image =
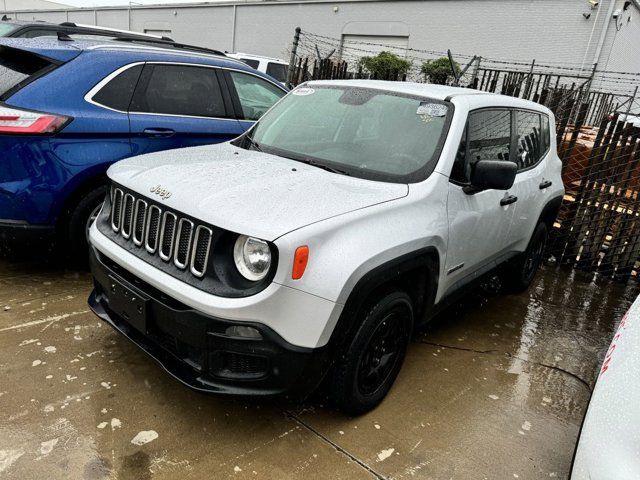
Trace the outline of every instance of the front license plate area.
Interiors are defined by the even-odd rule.
[[[127,323],[143,334],[147,334],[147,305],[150,298],[143,294],[137,289],[114,277],[109,277],[110,282],[109,305],[110,309]]]

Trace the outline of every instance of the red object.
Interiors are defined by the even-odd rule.
[[[309,247],[305,245],[297,248],[294,256],[294,260],[292,274],[292,279],[296,280],[301,278],[305,271],[308,262],[309,254]]]
[[[65,116],[36,112],[19,110],[14,108],[0,107],[0,134],[24,134],[28,135],[45,134],[52,134],[56,133],[64,127],[71,118]]]

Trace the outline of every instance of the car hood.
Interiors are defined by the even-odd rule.
[[[222,144],[163,151],[131,158],[117,163],[110,167],[108,175],[115,182],[168,207],[192,216],[210,224],[235,232],[254,236],[271,241],[295,229],[335,216],[406,196],[408,192],[408,185],[372,181],[345,176],[281,157],[256,151],[248,151],[226,143]],[[150,191],[155,187],[167,192],[162,196]]]

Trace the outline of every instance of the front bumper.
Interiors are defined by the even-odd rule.
[[[329,367],[328,348],[324,347],[312,349],[291,345],[266,325],[250,322],[237,322],[216,318],[199,312],[166,295],[125,270],[95,249],[90,248],[90,263],[95,287],[89,298],[89,306],[99,317],[125,336],[161,364],[166,371],[186,385],[196,390],[221,394],[274,396],[283,395],[297,399],[303,398],[316,388]],[[136,328],[110,307],[110,295],[115,281],[135,295],[146,298],[146,324],[143,332]],[[260,334],[260,339],[233,337],[226,335],[227,327],[236,325],[254,327]]]

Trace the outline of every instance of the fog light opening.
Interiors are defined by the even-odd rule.
[[[225,332],[226,336],[241,338],[262,339],[262,335],[255,327],[235,325],[227,328]]]

